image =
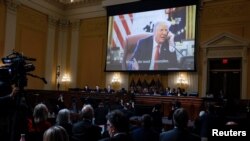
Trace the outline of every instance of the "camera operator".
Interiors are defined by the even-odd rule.
[[[28,129],[28,119],[32,114],[31,107],[26,99],[26,95],[24,87],[26,87],[28,82],[27,76],[29,76],[40,79],[47,85],[45,78],[30,73],[35,70],[35,66],[31,62],[37,59],[24,56],[23,53],[20,53],[13,50],[13,52],[5,57],[2,58],[2,62],[4,65],[0,67],[0,110],[1,114],[0,118],[0,139],[3,140],[16,141],[20,138],[20,134],[27,133]],[[13,85],[18,88],[12,88]]]
[[[18,88],[15,87],[13,88],[11,93],[5,96],[1,96],[0,99],[0,103],[2,103],[0,104],[5,103],[14,99],[14,97],[18,92]],[[0,91],[0,93],[1,93],[1,92]]]
[[[12,86],[8,84],[4,83],[1,80],[0,82],[0,113],[1,111],[0,120],[0,139],[3,140],[9,140],[10,138],[11,127],[11,123],[12,115],[14,110],[15,104],[15,98],[14,98],[18,92],[18,88],[12,88]]]

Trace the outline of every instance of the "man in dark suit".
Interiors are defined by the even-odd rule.
[[[88,85],[85,85],[83,89],[83,92],[88,93],[91,91],[91,90]]]
[[[107,131],[110,137],[104,138],[101,140],[99,141],[131,141],[131,138],[128,132],[129,132],[129,123],[128,119],[125,115],[124,113],[119,110],[113,110],[106,116],[107,120]]]
[[[97,85],[93,91],[94,93],[98,94],[102,92],[102,89]]]
[[[152,117],[148,114],[144,114],[141,118],[141,127],[136,129],[135,130],[131,132],[132,141],[159,141],[159,133],[155,130],[154,129],[152,125],[153,123]]]
[[[104,92],[108,94],[111,94],[115,92],[111,87],[112,86],[108,85],[107,88],[104,89]]]
[[[178,108],[174,113],[173,117],[174,125],[175,127],[171,130],[164,132],[160,134],[160,141],[199,141],[202,139],[199,136],[194,134],[190,132],[187,126],[189,120],[187,111],[183,108]]]
[[[75,141],[99,141],[97,140],[101,139],[101,128],[98,126],[93,124],[92,121],[92,120],[94,116],[94,110],[92,106],[88,104],[84,106],[82,110],[82,120],[74,124],[72,128],[72,140]]]
[[[160,21],[155,24],[154,29],[153,35],[143,39],[139,40],[133,54],[129,64],[129,69],[134,70],[165,70],[178,67],[177,66],[177,59],[175,47],[174,42],[174,34],[169,31],[170,24],[166,21]]]

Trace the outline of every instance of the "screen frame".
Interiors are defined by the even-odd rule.
[[[188,0],[168,1],[169,2],[161,1],[141,0],[143,1],[139,1],[126,4],[114,5],[106,7],[107,13],[107,31],[110,31],[109,30],[109,17],[112,16],[130,13],[144,12],[148,11],[161,9],[168,8],[178,7],[194,5],[196,6],[195,21],[195,30],[194,49],[194,68],[189,70],[188,69],[182,70],[184,69],[164,70],[124,70],[121,68],[122,69],[107,70],[107,63],[108,47],[107,43],[108,41],[108,37],[106,43],[106,44],[105,65],[104,71],[107,72],[131,72],[135,73],[139,72],[148,72],[152,73],[159,72],[157,73],[168,72],[197,72],[197,59],[198,39],[198,18],[200,3],[196,0]],[[107,33],[107,38],[108,36],[108,32]]]

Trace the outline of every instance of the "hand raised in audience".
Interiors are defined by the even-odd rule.
[[[15,87],[11,90],[13,91],[10,93],[10,97],[14,97],[19,91],[19,88]]]

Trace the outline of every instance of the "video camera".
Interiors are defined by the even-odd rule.
[[[10,85],[15,84],[16,87],[22,88],[26,86],[27,86],[27,75],[31,75],[32,74],[27,73],[35,70],[35,66],[30,62],[32,61],[36,61],[36,59],[27,57],[20,53],[13,51],[11,54],[6,57],[2,58],[3,65],[4,64],[5,64],[4,66],[0,66],[0,83],[6,83]]]

